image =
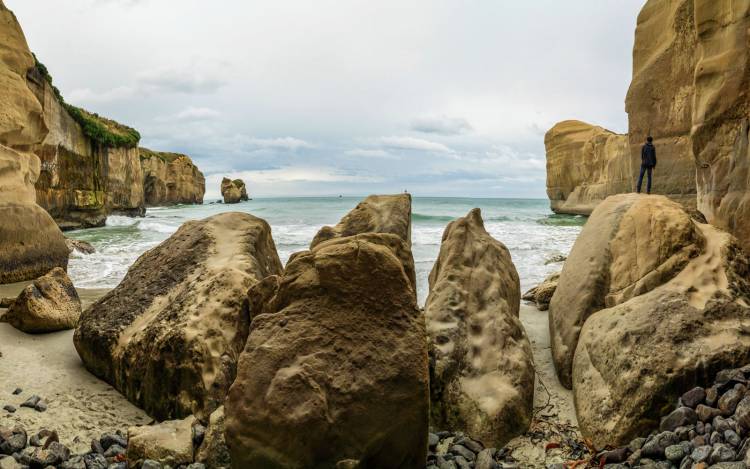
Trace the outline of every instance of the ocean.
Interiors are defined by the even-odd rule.
[[[362,199],[358,197],[338,198],[260,198],[233,205],[226,205],[217,203],[149,208],[144,218],[110,216],[105,227],[67,232],[70,237],[90,242],[96,249],[96,253],[89,255],[74,252],[69,263],[69,275],[78,288],[113,288],[123,279],[129,268],[141,254],[168,238],[185,221],[205,218],[219,213],[231,211],[247,212],[264,219],[271,225],[274,239],[282,263],[286,263],[292,253],[306,249],[316,233],[323,225],[334,225]],[[416,268],[419,302],[423,305],[428,293],[428,276],[439,253],[441,238],[447,224],[477,206],[481,209],[487,231],[509,248],[520,277],[523,291],[539,283],[549,274],[561,268],[560,263],[547,263],[552,257],[568,254],[585,221],[584,217],[552,214],[547,199],[432,198],[414,197],[412,207],[412,247]]]

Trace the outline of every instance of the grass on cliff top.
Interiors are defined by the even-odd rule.
[[[170,163],[178,159],[183,158],[189,158],[187,155],[175,153],[165,152],[159,152],[155,151],[142,147],[139,148],[140,155],[141,161],[153,157],[158,158],[167,163]]]
[[[136,148],[140,140],[140,136],[139,132],[132,128],[67,103],[65,101],[58,88],[54,86],[52,77],[46,66],[39,61],[35,55],[34,56],[36,69],[52,88],[53,92],[60,103],[67,111],[72,118],[80,125],[85,135],[94,141],[106,147],[115,147]]]

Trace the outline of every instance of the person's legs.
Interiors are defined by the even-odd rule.
[[[653,169],[654,168],[651,167],[647,168],[647,193],[649,194],[651,193],[652,183],[652,175]]]
[[[643,166],[641,166],[640,171],[640,172],[637,184],[637,193],[640,193],[641,191],[643,179],[646,168]]]

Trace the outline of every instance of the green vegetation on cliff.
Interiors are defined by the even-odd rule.
[[[139,132],[132,128],[90,112],[70,104],[66,103],[58,88],[54,86],[52,77],[45,65],[39,61],[34,54],[36,70],[48,83],[59,102],[67,111],[72,118],[80,125],[85,135],[99,144],[108,147],[118,147],[133,148],[137,146],[140,140],[140,136]]]
[[[158,158],[167,163],[170,163],[176,160],[181,158],[185,158],[190,159],[187,155],[177,153],[163,152],[159,152],[155,151],[142,147],[139,148],[140,156],[141,160],[143,160],[155,157]]]

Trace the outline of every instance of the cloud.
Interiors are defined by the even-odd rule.
[[[414,119],[411,124],[410,129],[422,133],[428,133],[442,135],[456,135],[471,131],[473,126],[465,119],[461,118],[453,118],[445,116],[425,116]]]
[[[289,137],[273,138],[261,138],[251,137],[243,139],[245,143],[250,146],[265,149],[280,149],[294,151],[303,148],[312,148],[315,146],[304,140],[297,138],[287,136]]]
[[[363,157],[370,158],[395,158],[395,156],[382,149],[353,149],[345,152],[346,155]]]
[[[175,114],[164,116],[156,117],[154,121],[161,122],[171,122],[175,121],[184,122],[197,122],[213,120],[221,116],[220,112],[210,108],[202,107],[194,107],[190,106]]]
[[[379,142],[385,146],[385,147],[399,150],[420,151],[447,153],[453,152],[450,148],[441,143],[435,142],[429,140],[412,137],[397,137],[382,137]]]
[[[194,95],[215,93],[227,83],[206,67],[203,71],[199,67],[191,66],[179,67],[145,71],[140,73],[136,76],[133,84],[114,87],[107,90],[99,91],[89,88],[77,88],[67,94],[67,100],[73,103],[107,103],[117,101],[122,101],[153,96],[163,96],[173,94]]]

